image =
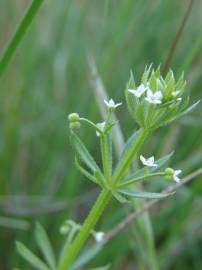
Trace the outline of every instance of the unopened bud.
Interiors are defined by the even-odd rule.
[[[70,122],[70,126],[69,124],[70,129],[79,129],[81,125],[80,122]]]
[[[68,118],[69,122],[78,122],[80,118],[79,116],[80,115],[76,113],[72,113],[70,114],[69,114]]]
[[[165,175],[166,173],[165,178],[169,180],[173,178],[174,170],[171,168],[166,168],[165,171]]]
[[[105,236],[104,232],[98,232],[96,233],[95,234],[95,238],[96,242],[101,242],[104,238],[104,234]]]

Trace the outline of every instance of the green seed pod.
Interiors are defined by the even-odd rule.
[[[78,122],[80,118],[79,115],[80,114],[75,113],[71,113],[70,115],[69,113],[68,119],[70,123],[73,122]]]
[[[174,170],[171,168],[166,168],[165,171],[166,174],[165,177],[168,181],[169,180],[173,179]]]
[[[166,168],[165,171],[166,175],[171,176],[173,176],[174,172],[175,171],[171,168]]]
[[[67,225],[63,225],[60,229],[60,233],[62,234],[66,234],[69,233],[70,229],[71,228]]]
[[[69,126],[71,130],[72,129],[79,129],[81,125],[79,122],[71,122]]]

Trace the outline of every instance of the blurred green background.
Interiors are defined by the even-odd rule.
[[[164,67],[167,57],[190,1],[161,0],[105,0],[101,1],[79,0],[49,0],[44,3],[3,76],[0,83],[0,269],[31,269],[16,253],[14,240],[18,239],[37,252],[33,234],[33,225],[36,220],[40,221],[47,230],[56,253],[64,237],[58,233],[63,221],[69,217],[81,222],[87,213],[97,195],[97,189],[76,171],[74,164],[74,152],[69,142],[67,116],[71,112],[76,112],[97,122],[102,120],[97,102],[88,61],[88,54],[93,56],[100,77],[110,97],[125,102],[117,113],[125,139],[134,130],[135,124],[126,109],[124,89],[131,68],[138,81],[146,64],[153,63],[155,67],[160,64]],[[202,177],[198,177],[190,184],[181,188],[174,197],[151,211],[151,218],[153,226],[157,257],[161,269],[202,269],[202,196]],[[159,157],[175,149],[175,154],[171,165],[175,168],[181,168],[184,176],[202,166],[202,140],[201,103],[196,110],[189,115],[169,126],[158,130],[144,146],[143,153]],[[202,2],[195,0],[193,5],[170,64],[175,73],[179,75],[184,69],[187,82],[187,90],[191,96],[191,103],[202,98],[202,29]],[[88,268],[111,263],[113,269],[151,269],[142,265],[137,251],[138,245],[133,237],[134,225],[115,238],[89,263]],[[12,34],[30,1],[20,0],[0,0],[0,50],[2,51],[7,41]],[[103,219],[96,227],[100,230],[107,230],[125,216],[124,208],[113,202],[108,208]],[[93,133],[84,126],[79,133],[95,157],[99,157],[98,141]],[[162,188],[162,183],[157,182],[150,184],[146,188]],[[25,223],[16,223],[18,218]],[[144,256],[148,256],[143,248]],[[4,217],[14,218],[8,220]]]

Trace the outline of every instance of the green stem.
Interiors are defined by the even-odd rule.
[[[110,177],[111,176],[110,169],[110,161],[108,159],[109,154],[108,153],[108,149],[107,140],[106,136],[101,136],[101,147],[102,159],[104,174],[107,182],[109,183]]]
[[[97,222],[104,210],[111,197],[111,192],[105,189],[100,193],[100,194],[97,200],[86,219],[83,224],[81,228],[81,229],[76,237],[73,241],[69,248],[64,251],[64,255],[59,264],[58,269],[59,270],[68,270],[77,255],[90,234],[93,228]]]
[[[133,158],[137,153],[139,149],[143,143],[147,136],[149,132],[147,130],[141,129],[140,132],[139,136],[135,139],[133,144],[131,147],[125,160],[120,164],[115,173],[112,180],[115,185],[120,179],[123,175],[128,169],[131,164],[131,162]]]
[[[9,41],[7,46],[4,51],[0,59],[0,78],[10,61],[14,53],[23,37],[26,31],[30,25],[37,13],[40,7],[44,0],[33,0],[31,4],[26,11],[21,21],[17,27],[13,35]]]
[[[119,184],[118,187],[122,187],[138,182],[144,179],[146,180],[152,177],[157,176],[164,176],[165,174],[165,172],[156,172],[158,173],[153,173],[146,175],[141,176],[136,178],[133,178],[124,182]]]
[[[82,226],[81,229],[76,237],[73,241],[69,248],[65,250],[63,257],[59,263],[58,270],[68,270],[77,255],[87,239],[91,232],[104,210],[111,196],[111,192],[104,188],[97,200]],[[137,152],[141,146],[149,132],[145,130],[141,130],[139,135],[134,142],[125,160],[119,166],[116,173],[113,178],[114,184],[118,182],[120,178],[129,167],[132,159],[137,153]],[[104,159],[104,164],[106,156],[103,155]],[[104,145],[104,155],[106,150]]]

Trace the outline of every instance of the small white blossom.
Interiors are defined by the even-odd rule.
[[[175,182],[179,183],[180,182],[180,178],[177,176],[183,171],[181,170],[174,170],[173,173],[173,178]]]
[[[154,163],[154,156],[150,157],[151,158],[146,159],[144,156],[140,155],[140,159],[143,165],[150,167],[157,167],[158,165]]]
[[[147,87],[146,88],[144,84],[140,84],[137,88],[138,89],[128,89],[128,91],[138,98],[140,98],[145,92],[148,88]]]
[[[161,104],[162,102],[163,95],[162,95],[161,91],[158,91],[153,93],[150,88],[149,90],[148,88],[147,93],[147,97],[146,95],[145,100],[149,102],[149,103],[156,104]]]
[[[108,101],[104,100],[104,102],[109,109],[114,109],[120,106],[121,104],[122,106],[122,103],[118,103],[116,104],[113,99],[111,99]]]
[[[106,121],[105,123],[105,121],[101,123],[99,123],[96,125],[100,130],[102,132],[104,132],[105,128]],[[98,136],[99,138],[100,134],[99,131],[97,131],[96,132],[96,136]]]
[[[96,232],[94,235],[96,242],[101,242],[103,239],[105,234],[103,233],[105,232]]]

